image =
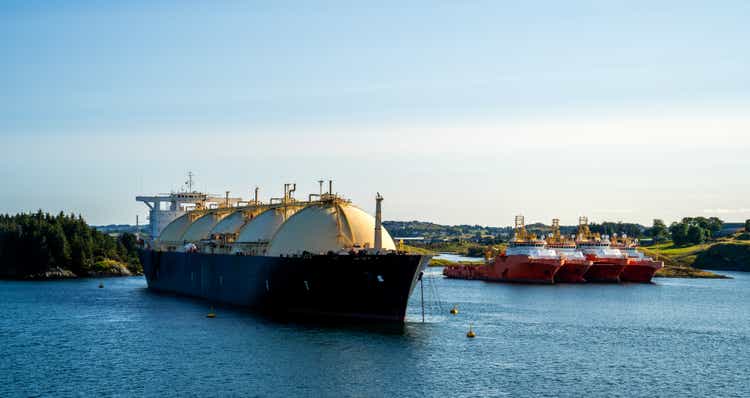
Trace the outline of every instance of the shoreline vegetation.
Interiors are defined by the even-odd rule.
[[[88,225],[81,216],[59,214],[55,216],[41,211],[34,213],[0,216],[0,279],[32,280],[141,275],[142,269],[137,255],[135,234],[124,231],[106,233]],[[647,255],[664,262],[665,266],[656,273],[656,277],[699,278],[729,278],[711,271],[750,271],[750,220],[743,224],[723,224],[718,218],[685,218],[667,227],[661,220],[654,220],[654,227],[648,228],[635,224],[605,222],[591,225],[606,234],[621,233],[645,238],[639,249]],[[435,235],[424,241],[410,241],[403,250],[419,254],[451,253],[462,256],[477,258],[478,262],[457,262],[446,259],[432,259],[429,266],[446,266],[460,264],[478,265],[488,249],[502,251],[512,231],[511,227],[449,226],[420,222],[383,222],[408,236],[422,233]],[[526,227],[539,229],[539,233],[548,232],[545,225],[538,223]],[[719,236],[722,226],[731,228],[731,233]]]
[[[81,216],[59,214],[55,216],[40,211],[36,213],[9,215],[0,215],[0,279],[23,280],[40,280],[91,277],[129,276],[142,274],[142,269],[137,255],[135,235],[127,233],[113,236],[103,233],[88,225]]]

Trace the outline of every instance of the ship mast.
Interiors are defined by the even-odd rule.
[[[550,239],[551,243],[558,243],[562,241],[560,232],[559,219],[555,218],[552,221],[552,235]]]
[[[188,187],[188,192],[193,192],[193,178],[194,174],[190,170],[188,173],[188,181],[186,181],[187,189]]]
[[[580,216],[579,221],[578,232],[577,237],[579,241],[583,241],[590,240],[592,235],[588,225],[588,218],[584,216]]]
[[[515,224],[514,228],[515,232],[514,241],[524,241],[533,240],[536,238],[534,234],[529,234],[525,228],[525,223],[523,215],[516,215],[515,218]]]
[[[382,210],[381,205],[383,198],[378,192],[376,196],[376,207],[375,230],[375,235],[374,240],[375,250],[382,250]]]

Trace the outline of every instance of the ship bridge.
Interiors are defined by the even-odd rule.
[[[229,192],[226,192],[224,196],[208,194],[193,190],[193,174],[188,172],[188,178],[182,191],[156,195],[152,196],[136,196],[136,201],[143,202],[149,209],[149,232],[152,239],[156,239],[166,227],[170,223],[190,210],[199,209],[206,209],[222,207],[236,207],[242,202],[242,198],[229,196]]]

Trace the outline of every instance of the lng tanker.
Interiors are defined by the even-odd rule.
[[[318,194],[310,194],[306,200],[294,199],[296,184],[285,184],[283,196],[265,203],[259,202],[257,187],[254,199],[246,201],[229,197],[229,191],[224,197],[192,191],[192,177],[180,193],[135,198],[149,205],[151,238],[143,242],[139,253],[149,289],[202,298],[214,303],[223,303],[247,307],[275,316],[323,319],[327,318],[403,324],[409,297],[429,260],[429,256],[407,254],[397,250],[393,240],[381,223],[381,195],[376,195],[376,217],[372,216],[333,192],[330,180],[327,192],[323,192],[323,181]]]

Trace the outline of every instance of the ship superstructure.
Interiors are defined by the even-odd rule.
[[[220,195],[211,195],[194,190],[194,174],[190,172],[187,180],[179,191],[163,194],[148,196],[137,196],[136,200],[144,203],[149,209],[149,233],[152,239],[161,235],[163,231],[171,222],[192,210],[200,210],[222,206],[228,207],[237,205],[241,203],[241,198],[229,197],[228,193],[223,197]]]
[[[376,217],[371,216],[332,190],[332,180],[326,193],[320,180],[320,192],[300,201],[295,198],[296,184],[285,184],[283,195],[264,203],[259,200],[256,188],[254,200],[246,201],[226,195],[223,201],[209,203],[213,197],[191,191],[192,206],[176,216],[162,229],[163,220],[151,217],[152,229],[162,231],[144,244],[141,257],[150,288],[206,298],[210,300],[252,307],[278,315],[286,314],[394,322],[403,322],[408,298],[422,270],[429,260],[429,256],[413,255],[398,252],[392,238],[382,226],[380,213],[382,196],[376,195]],[[157,213],[158,217],[174,215]]]

